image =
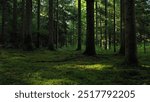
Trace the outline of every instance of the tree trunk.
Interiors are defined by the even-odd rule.
[[[96,46],[98,43],[98,4],[96,0],[95,4],[96,10],[95,9],[96,13]]]
[[[81,50],[81,0],[78,0],[78,43],[77,50]]]
[[[108,21],[107,10],[108,4],[108,0],[105,0],[105,50],[107,50],[107,40],[108,30],[107,19]]]
[[[48,49],[51,50],[55,50],[54,45],[53,33],[54,29],[54,25],[53,21],[54,23],[53,18],[53,0],[49,0],[49,38]]]
[[[4,47],[5,41],[4,35],[5,36],[7,32],[7,22],[8,24],[7,17],[7,11],[8,7],[7,9],[8,5],[8,1],[6,0],[2,0],[2,33],[0,35],[0,47]]]
[[[21,37],[20,44],[21,42],[21,46],[22,48],[24,43],[25,29],[25,0],[22,0],[22,5],[21,12],[22,10],[21,17],[21,22],[22,20],[21,27]]]
[[[17,37],[18,39],[17,34],[17,0],[13,0],[13,15],[12,28],[13,31],[12,32],[10,38],[11,47],[14,48],[18,48],[18,43],[17,45],[18,40]]]
[[[115,7],[116,3],[116,0],[113,0],[114,8],[114,25],[113,29],[114,27],[113,31],[114,35],[113,38],[114,48],[114,52],[116,52],[116,5]]]
[[[126,0],[126,13],[125,20],[126,18],[125,33],[125,52],[126,64],[129,65],[137,65],[138,61],[137,60],[137,48],[136,37],[135,22],[135,0]]]
[[[125,55],[125,0],[120,0],[120,15],[121,13],[120,18],[120,31],[121,29],[120,36],[120,47],[119,54],[124,55]]]
[[[40,46],[40,0],[37,0],[37,6],[38,4],[37,11],[37,42],[36,47],[39,48]]]
[[[91,56],[96,54],[95,49],[94,34],[94,0],[86,0],[87,6],[86,8],[87,12],[87,16],[86,14],[87,20],[87,28],[86,43],[86,48],[84,54],[87,55]]]
[[[32,0],[26,0],[26,9],[25,20],[24,24],[25,22],[25,28],[24,43],[24,50],[30,51],[33,50],[32,37],[32,28],[31,30],[32,26]]]

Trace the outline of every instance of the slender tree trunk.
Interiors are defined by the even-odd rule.
[[[53,29],[54,25],[53,21],[54,23],[53,18],[53,0],[49,0],[49,38],[48,49],[51,50],[55,50],[54,45],[54,41],[53,37],[54,27]]]
[[[102,45],[103,41],[102,43],[103,39],[103,32],[102,23],[102,19],[101,8],[100,9],[100,46],[102,49],[103,43]]]
[[[81,0],[78,0],[78,43],[77,50],[81,50]]]
[[[58,0],[56,2],[57,9],[56,14],[56,48],[58,48],[58,45],[59,41],[58,43],[59,33],[59,5]]]
[[[135,22],[135,0],[126,0],[126,13],[125,20],[126,18],[126,23],[125,28],[126,26],[125,33],[125,41],[126,39],[125,44],[125,52],[126,64],[129,65],[137,65],[138,61],[137,60],[137,48],[136,37]]]
[[[107,30],[110,32],[108,32],[109,42],[109,51],[111,49],[112,41],[111,42],[112,38],[112,34],[111,30]],[[109,14],[110,16],[108,16],[108,21],[112,20],[111,19],[111,13],[110,14],[111,11],[109,9]],[[111,23],[113,22],[110,22],[110,25],[113,25]],[[107,29],[108,29],[108,28],[107,27]]]
[[[120,30],[121,28],[120,37],[120,47],[119,54],[124,55],[125,55],[125,0],[120,0],[120,15],[121,13],[120,18]]]
[[[37,11],[37,42],[36,47],[39,48],[40,46],[40,12],[41,4],[40,0],[37,0],[37,6],[38,4]]]
[[[107,21],[108,19],[107,12],[108,14],[107,10],[108,4],[108,0],[105,0],[105,50],[107,50],[107,41],[108,29]]]
[[[87,20],[87,28],[86,43],[86,48],[84,54],[87,55],[91,56],[96,54],[95,49],[94,34],[94,0],[86,0],[87,5],[86,10],[87,8],[87,16],[86,14]]]
[[[114,48],[114,52],[116,52],[116,5],[115,7],[116,3],[116,0],[113,0],[114,8],[114,25],[113,29],[114,27],[113,31],[114,35],[113,38]]]
[[[96,0],[95,4],[96,10],[95,9],[96,13],[96,46],[98,43],[98,4]]]

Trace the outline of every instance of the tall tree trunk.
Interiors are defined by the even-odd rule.
[[[101,10],[101,6],[100,8],[100,13],[99,11],[100,15],[100,46],[102,49],[103,43],[102,45],[103,41],[102,43],[103,38],[103,34],[102,21],[102,17]]]
[[[54,46],[54,42],[53,35],[54,27],[53,14],[53,0],[49,0],[49,38],[48,49],[51,50],[55,50]]]
[[[12,28],[13,31],[12,32],[10,38],[11,47],[14,48],[18,48],[18,43],[17,45],[18,40],[17,37],[18,39],[17,34],[17,0],[13,0],[13,15]]]
[[[95,9],[96,12],[96,46],[98,43],[98,4],[96,0],[95,5],[96,9],[95,7],[96,11]]]
[[[24,24],[25,22],[25,27],[24,42],[24,50],[30,51],[33,50],[32,37],[32,0],[28,0],[24,1],[26,2],[26,7],[25,20]]]
[[[116,0],[113,0],[114,8],[114,25],[113,29],[114,27],[113,32],[114,33],[113,40],[114,48],[114,52],[116,52]]]
[[[108,26],[107,22],[108,18],[108,13],[107,8],[108,10],[108,0],[105,0],[105,50],[107,50],[107,40],[108,30]]]
[[[59,40],[58,42],[59,34],[59,3],[58,2],[60,1],[56,0],[57,11],[56,12],[56,48],[58,48]]]
[[[121,29],[120,36],[120,47],[119,54],[124,55],[125,55],[125,0],[120,0],[120,15],[121,13],[120,18],[120,31]]]
[[[86,14],[87,20],[87,28],[86,43],[86,48],[84,54],[87,55],[91,56],[96,54],[95,49],[94,34],[94,0],[86,0],[87,6],[86,8],[87,12],[87,16]]]
[[[21,27],[21,37],[19,38],[22,38],[18,41],[20,41],[20,45],[22,48],[24,43],[25,29],[25,0],[22,0],[21,7],[22,5],[21,9],[22,13],[21,14],[21,22],[22,20]]]
[[[78,0],[78,43],[77,50],[81,50],[81,0]]]
[[[126,64],[129,65],[137,65],[138,61],[137,60],[137,48],[136,37],[135,22],[135,0],[126,0],[126,13],[125,20],[126,18],[125,33],[125,41],[126,39],[125,44],[125,52]]]
[[[2,0],[2,33],[0,35],[0,46],[3,47],[4,47],[5,41],[5,36],[7,32],[7,22],[8,24],[7,17],[7,13],[8,5],[8,1],[6,0]]]
[[[37,0],[37,6],[38,4],[37,11],[37,40],[36,47],[39,48],[40,46],[40,10],[41,6],[39,5],[41,5],[40,0]]]

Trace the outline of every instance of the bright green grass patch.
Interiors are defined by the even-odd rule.
[[[143,54],[145,53],[140,52],[139,57],[139,59],[141,66],[137,67],[129,67],[121,65],[123,61],[123,56],[116,55],[112,52],[102,53],[102,51],[99,51],[97,56],[91,57],[89,57],[82,55],[82,52],[75,51],[69,50],[65,49],[67,50],[59,50],[54,52],[45,50],[39,50],[31,52],[27,52],[16,50],[1,50],[0,53],[0,84],[36,84],[41,85],[46,84],[50,85],[51,84],[55,85],[74,84],[150,84],[150,55],[149,53]]]

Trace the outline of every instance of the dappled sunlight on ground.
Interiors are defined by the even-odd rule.
[[[140,55],[139,60],[142,66],[140,68],[140,66],[136,68],[127,68],[126,66],[122,66],[121,63],[123,61],[123,57],[122,56],[118,56],[111,54],[100,54],[96,56],[90,57],[85,56],[80,53],[82,52],[70,51],[60,51],[52,52],[45,50],[40,51],[28,52],[7,50],[3,50],[1,51],[0,60],[0,84],[49,84],[53,84],[57,85],[58,84],[62,85],[67,84],[121,84],[150,84],[150,78],[149,80],[150,74],[150,65],[149,60],[150,56],[148,53],[147,55],[143,54]]]

